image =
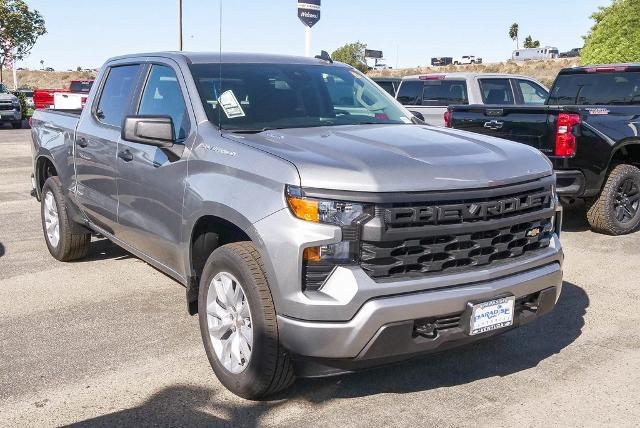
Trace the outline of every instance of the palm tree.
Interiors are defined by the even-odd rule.
[[[517,23],[513,23],[510,28],[509,31],[509,36],[512,40],[516,42],[516,49],[519,49],[519,42],[518,38],[519,34],[519,26]]]

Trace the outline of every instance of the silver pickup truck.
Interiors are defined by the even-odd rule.
[[[544,105],[548,95],[548,89],[539,82],[527,76],[493,73],[477,73],[457,72],[455,73],[440,73],[405,76],[402,80],[396,94],[397,100],[411,111],[419,113],[427,124],[438,126],[448,126],[447,107],[451,105],[512,105],[539,106]]]
[[[39,110],[33,117],[33,192],[40,201],[45,241],[53,257],[63,262],[82,257],[90,251],[91,235],[106,237],[186,286],[187,309],[199,315],[203,343],[214,373],[227,388],[243,397],[258,398],[288,387],[296,376],[330,375],[401,360],[496,335],[534,319],[552,310],[561,292],[563,255],[559,239],[561,216],[551,163],[536,150],[520,144],[461,131],[424,126],[390,96],[357,70],[326,57],[319,59],[254,54],[154,53],[112,58],[103,66],[83,111]]]

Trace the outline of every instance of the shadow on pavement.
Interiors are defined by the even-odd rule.
[[[584,316],[589,305],[589,298],[583,289],[565,281],[562,294],[554,311],[537,321],[487,341],[391,366],[359,373],[331,378],[298,380],[294,386],[268,401],[258,402],[245,401],[241,407],[228,400],[217,400],[215,391],[187,386],[173,386],[160,391],[140,406],[87,420],[73,425],[77,427],[100,426],[155,426],[159,425],[204,426],[258,426],[263,415],[291,399],[299,399],[312,404],[319,403],[338,398],[351,398],[386,393],[408,393],[465,384],[481,379],[508,375],[537,366],[542,361],[558,353],[580,336],[584,323]]]
[[[102,239],[95,241],[91,241],[90,248],[88,255],[84,258],[73,261],[73,263],[80,263],[111,259],[120,260],[126,259],[134,257],[125,250],[107,239]]]
[[[5,248],[3,244],[1,242],[0,245],[0,257],[2,257],[5,253]]]
[[[562,230],[569,232],[582,232],[591,230],[586,218],[586,207],[583,201],[577,201],[570,205],[564,205]]]

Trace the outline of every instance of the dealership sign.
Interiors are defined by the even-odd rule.
[[[298,17],[306,26],[311,28],[313,26],[320,20],[320,8],[321,0],[298,0]]]

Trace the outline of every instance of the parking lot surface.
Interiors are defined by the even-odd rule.
[[[29,130],[0,129],[0,426],[56,426],[75,423],[81,426],[153,425],[210,426],[485,426],[640,426],[640,256],[640,233],[616,238],[590,233],[579,209],[565,210],[565,228],[562,238],[566,257],[564,290],[553,313],[522,328],[478,344],[371,371],[325,379],[299,380],[294,387],[265,402],[244,401],[225,390],[213,375],[200,340],[197,318],[186,313],[184,288],[156,270],[105,240],[94,240],[89,258],[73,263],[59,263],[50,256],[43,241],[38,203],[30,197],[30,144]]]

